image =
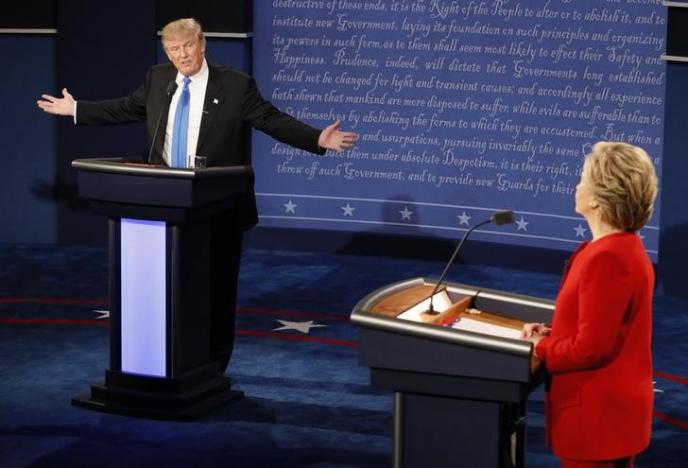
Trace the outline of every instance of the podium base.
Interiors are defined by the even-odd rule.
[[[71,402],[75,406],[108,413],[156,419],[187,421],[194,420],[211,410],[227,404],[244,396],[243,392],[231,389],[231,379],[217,373],[203,377],[197,373],[192,377],[177,379],[142,376],[113,371],[106,371],[106,380],[92,384],[90,392],[75,396]]]

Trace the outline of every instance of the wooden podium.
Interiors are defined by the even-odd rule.
[[[241,392],[232,390],[230,381],[210,358],[209,331],[210,324],[211,258],[210,244],[211,218],[214,214],[231,211],[239,197],[253,190],[253,172],[249,166],[197,169],[175,169],[130,163],[120,158],[76,159],[71,165],[77,170],[79,197],[89,200],[92,210],[109,217],[110,367],[105,373],[105,380],[91,385],[90,392],[72,399],[74,405],[102,411],[153,418],[187,420],[241,396]]]
[[[529,392],[542,382],[544,371],[532,360],[532,343],[518,338],[499,336],[454,328],[461,320],[515,332],[526,322],[550,322],[554,306],[552,301],[447,282],[445,292],[451,305],[442,312],[435,315],[419,314],[417,322],[398,317],[406,311],[429,297],[436,283],[420,277],[389,285],[371,293],[358,302],[351,315],[351,321],[360,328],[359,364],[370,367],[372,385],[394,391],[393,467],[417,468],[430,467],[524,467],[525,439],[525,403]]]

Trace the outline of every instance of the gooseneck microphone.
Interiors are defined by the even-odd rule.
[[[175,80],[171,80],[168,84],[166,88],[166,94],[167,102],[162,107],[158,116],[152,140],[147,159],[147,164],[151,163],[152,154],[157,138],[162,115],[167,110],[168,112],[171,98],[175,92],[178,86]]]
[[[511,224],[515,222],[513,210],[497,211],[488,219],[481,222],[473,226],[465,233],[457,247],[453,253],[449,261],[445,267],[430,296],[430,302],[428,310],[425,312],[428,314],[437,314],[433,308],[433,297],[437,292],[447,272],[454,261],[459,251],[471,232],[483,225],[491,223],[497,225]]]

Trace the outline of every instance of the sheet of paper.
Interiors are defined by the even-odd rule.
[[[397,316],[397,318],[417,322],[422,322],[421,315],[424,312],[428,310],[430,303],[430,299],[428,298],[407,310]],[[433,297],[433,310],[440,313],[449,308],[452,304],[452,302],[445,290],[436,293]]]
[[[518,330],[507,327],[484,322],[463,317],[459,321],[454,323],[451,327],[460,330],[474,332],[495,336],[517,339],[521,339],[521,330]]]

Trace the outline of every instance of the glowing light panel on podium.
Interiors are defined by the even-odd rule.
[[[166,222],[129,219],[122,218],[121,226],[121,371],[130,373],[162,377],[166,376]]]

